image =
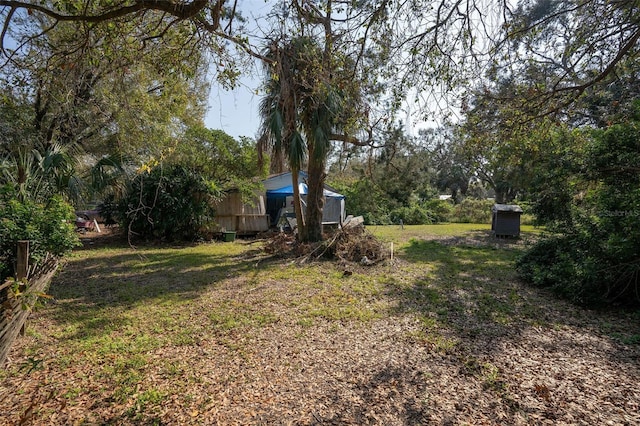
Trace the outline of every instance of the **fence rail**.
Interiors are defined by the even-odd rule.
[[[27,284],[22,286],[22,295],[16,296],[13,290],[14,280],[9,280],[0,285],[0,366],[4,365],[11,347],[23,328],[36,300],[38,294],[44,293],[57,269],[59,261],[53,257],[49,257],[35,267],[31,267],[27,264],[28,254],[28,247],[19,245],[19,256],[16,274],[18,279],[27,278]]]

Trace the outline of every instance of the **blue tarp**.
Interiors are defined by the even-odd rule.
[[[267,196],[293,196],[293,186],[289,185],[275,190],[270,190],[266,191]],[[344,195],[331,191],[325,188],[324,191],[324,196],[329,198],[333,198],[344,199],[345,197]],[[305,196],[308,192],[308,189],[306,183],[299,183],[300,194]]]

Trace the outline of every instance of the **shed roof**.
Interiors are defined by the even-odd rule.
[[[517,205],[499,204],[494,204],[492,211],[497,212],[506,212],[523,213],[523,211],[521,207]]]
[[[263,180],[264,187],[267,191],[280,189],[280,188],[292,185],[292,172],[283,172],[285,173],[276,174],[268,176],[267,178]],[[299,181],[302,182],[307,178],[307,173],[304,171],[299,171]]]

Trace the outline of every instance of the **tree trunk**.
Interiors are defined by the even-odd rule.
[[[291,172],[292,174],[293,197],[294,201],[294,208],[299,237],[306,234],[306,229],[305,218],[303,213],[299,187],[299,170],[294,168]]]
[[[501,204],[508,204],[512,202],[517,194],[517,191],[508,186],[498,185],[494,188],[495,194],[496,203]]]
[[[312,155],[309,156],[308,179],[307,183],[308,187],[306,214],[306,232],[301,235],[301,241],[308,242],[315,242],[322,241],[323,227],[322,222],[324,205],[325,201],[324,197],[325,165],[324,160],[313,159]]]

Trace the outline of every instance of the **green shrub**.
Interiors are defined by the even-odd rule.
[[[534,197],[539,218],[544,219],[546,226],[558,232],[560,236],[548,237],[540,241],[527,251],[517,264],[518,271],[523,278],[534,285],[551,288],[563,296],[577,303],[591,305],[607,303],[640,305],[640,234],[637,227],[640,222],[640,175],[636,166],[640,163],[640,113],[635,121],[610,126],[606,129],[591,132],[583,157],[575,160],[585,166],[579,173],[565,175],[563,180],[573,184],[564,187],[559,183],[554,186],[562,190],[562,196],[556,198]],[[562,215],[556,214],[550,206],[562,207]],[[541,193],[546,194],[544,187]]]
[[[495,201],[478,199],[466,198],[458,205],[454,206],[453,211],[450,217],[450,222],[463,223],[491,223],[491,209]]]
[[[640,301],[637,296],[638,286],[637,280],[640,275],[640,263],[637,259],[631,262],[623,263],[609,252],[606,238],[600,241],[590,235],[563,235],[559,236],[549,236],[539,241],[518,259],[516,267],[521,278],[537,287],[549,288],[562,297],[576,304],[592,306],[607,303],[636,304]]]
[[[428,210],[417,204],[412,204],[412,205],[395,209],[391,212],[391,216],[394,223],[401,223],[408,225],[413,225],[430,224],[434,222]]]
[[[132,181],[126,196],[118,202],[108,201],[101,207],[101,211],[109,218],[113,218],[125,229],[142,238],[170,240],[192,240],[209,237],[208,228],[213,225],[215,213],[213,202],[221,197],[220,191],[200,174],[189,168],[177,164],[164,167],[158,166],[147,172],[140,173]]]
[[[521,225],[528,225],[533,226],[537,225],[536,217],[532,214],[523,213],[520,218],[520,221]]]
[[[516,202],[513,202],[522,208],[523,212],[520,217],[520,221],[521,225],[537,225],[537,221],[534,212],[534,207],[530,201],[520,200]]]
[[[399,223],[401,220],[403,224],[414,225],[431,224],[448,221],[450,215],[454,207],[448,202],[435,199],[422,203],[413,203],[408,206],[397,208],[390,213],[393,223]]]
[[[449,222],[454,210],[454,207],[451,201],[445,200],[433,199],[424,203],[424,208],[428,211],[433,223]]]
[[[572,251],[573,240],[566,237],[549,237],[540,241],[519,258],[516,265],[519,273],[522,278],[536,286],[544,288],[553,286],[557,283],[563,281],[565,282],[571,277],[575,275],[576,263],[568,254]]]
[[[392,219],[390,215],[389,199],[385,198],[385,194],[370,179],[364,178],[363,179],[342,181],[331,181],[330,184],[339,192],[345,196],[345,206],[347,213],[355,216],[362,215],[366,225],[387,225],[392,223]]]
[[[58,196],[51,197],[46,204],[36,203],[32,201],[19,201],[15,191],[8,186],[0,188],[0,278],[4,279],[13,274],[17,256],[17,241],[26,240],[30,241],[29,256],[29,264],[37,264],[49,253],[57,257],[61,257],[80,244],[75,228],[75,216],[73,208]]]
[[[376,211],[370,212],[366,212],[362,214],[364,221],[365,225],[389,225],[394,223],[390,214],[390,213],[383,209],[377,209]]]

